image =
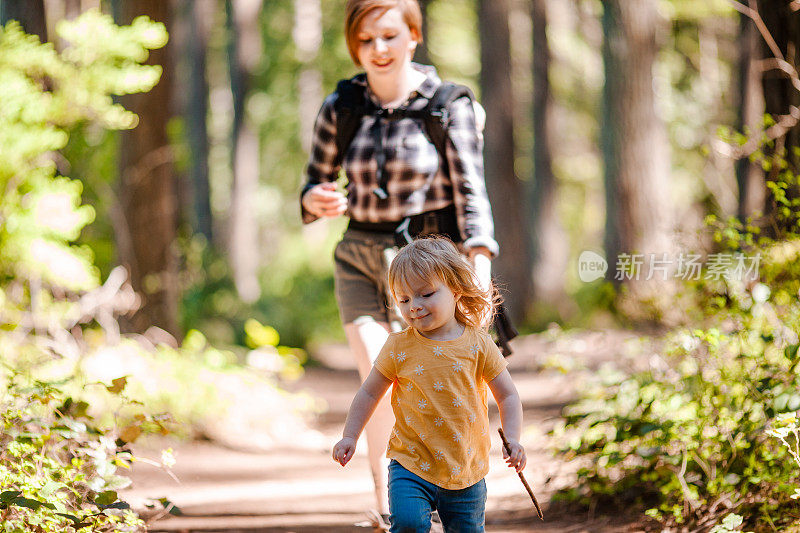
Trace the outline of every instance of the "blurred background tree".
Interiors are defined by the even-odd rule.
[[[524,203],[523,184],[517,176],[515,167],[516,155],[514,132],[516,113],[512,83],[510,27],[511,2],[507,0],[484,0],[479,3],[480,56],[481,64],[480,83],[481,97],[486,113],[486,126],[484,132],[484,166],[486,185],[490,200],[494,206],[495,236],[503,252],[504,260],[496,262],[494,270],[511,317],[517,322],[523,319],[531,300],[531,262],[529,250],[529,223]]]
[[[129,271],[134,289],[142,297],[142,306],[130,317],[125,319],[125,328],[131,331],[143,332],[152,327],[158,327],[174,336],[178,336],[178,266],[175,246],[177,235],[178,207],[173,148],[169,142],[167,124],[175,112],[172,80],[174,73],[172,43],[150,53],[148,64],[157,65],[161,72],[159,83],[149,92],[126,96],[121,99],[123,105],[139,116],[138,126],[120,134],[117,190],[122,216],[114,227],[117,261]],[[164,24],[168,32],[172,29],[172,13],[167,2],[137,0],[113,3],[116,23],[123,25],[131,24],[135,17],[145,15],[157,22]]]
[[[671,306],[671,291],[664,289],[670,282],[662,277],[647,281],[641,278],[651,267],[653,257],[672,256],[674,251],[671,236],[674,230],[674,209],[669,189],[670,159],[671,150],[666,138],[665,126],[656,106],[656,89],[653,76],[663,26],[666,22],[657,11],[657,1],[632,2],[611,0],[604,3],[603,20],[604,41],[603,51],[605,82],[603,94],[602,145],[604,163],[606,219],[604,246],[607,256],[613,261],[638,254],[645,255],[640,271],[626,271],[620,278],[616,263],[608,272],[608,277],[616,283],[621,281],[634,291],[635,306],[647,299],[664,298],[654,306],[662,311]],[[637,312],[631,308],[626,310],[630,314]]]

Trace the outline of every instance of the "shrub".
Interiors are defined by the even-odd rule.
[[[41,381],[12,370],[7,370],[1,374],[5,389],[0,408],[0,467],[0,521],[5,532],[38,531],[139,531],[144,524],[117,495],[117,491],[130,485],[129,478],[117,474],[119,468],[129,468],[135,458],[126,445],[144,430],[164,429],[164,420],[138,412],[123,429],[101,425],[90,412],[88,403],[66,395],[63,389],[70,379],[57,382]],[[123,378],[107,387],[97,384],[104,394],[118,396],[126,385]]]
[[[796,257],[800,252],[800,240],[794,239],[762,246],[761,282],[746,283],[725,278],[698,288],[706,294],[706,318],[713,325],[704,329],[681,329],[666,336],[662,352],[622,373],[626,361],[599,374],[580,400],[564,409],[565,423],[556,430],[567,456],[589,459],[579,473],[579,488],[570,495],[584,500],[606,497],[637,501],[650,507],[647,514],[667,524],[706,530],[733,510],[754,525],[779,524],[792,520],[786,511],[796,505],[790,496],[798,483],[798,471],[788,449],[767,434],[777,417],[800,409],[800,359],[798,355],[798,332],[800,328],[800,304],[797,299]]]

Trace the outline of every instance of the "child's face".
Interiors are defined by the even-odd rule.
[[[375,9],[365,15],[356,34],[358,41],[357,53],[359,61],[365,70],[369,78],[399,76],[408,65],[412,58],[418,40],[414,35],[404,20],[401,10],[397,8],[392,8],[385,11]]]
[[[461,327],[456,320],[455,315],[456,303],[461,296],[452,291],[445,283],[438,279],[427,280],[417,279],[412,279],[397,287],[395,291],[395,297],[402,316],[407,323],[425,336],[431,338],[442,339],[460,331]]]

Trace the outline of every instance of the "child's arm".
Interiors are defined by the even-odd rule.
[[[350,406],[343,431],[343,438],[334,446],[332,454],[334,460],[344,466],[353,456],[358,438],[381,399],[392,382],[379,371],[373,367],[369,375],[359,389]]]
[[[520,442],[522,415],[522,407],[519,395],[508,370],[504,370],[488,383],[490,389],[498,405],[502,426],[511,450],[509,455],[503,447],[503,456],[510,467],[514,467],[518,473],[526,466],[526,453]]]

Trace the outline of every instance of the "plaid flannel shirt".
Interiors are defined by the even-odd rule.
[[[382,120],[381,129],[385,160],[384,171],[388,179],[386,185],[387,199],[382,199],[372,192],[378,185],[374,140],[370,132],[377,117],[365,116],[342,162],[348,181],[347,187],[348,203],[347,216],[359,222],[399,222],[406,217],[444,208],[454,203],[463,243],[466,248],[485,246],[495,255],[498,251],[491,210],[484,182],[482,133],[476,124],[475,111],[468,98],[460,98],[451,105],[446,150],[447,165],[442,165],[441,156],[427,137],[422,119],[406,117],[396,120]],[[334,92],[326,98],[315,122],[312,147],[306,171],[307,182],[300,197],[317,183],[336,181],[340,168],[334,164],[337,155],[335,101],[337,96]],[[423,109],[441,82],[433,67],[412,64],[414,68],[424,73],[427,77],[405,104],[409,110]],[[378,105],[362,74],[355,79]],[[301,207],[303,223],[310,223],[318,218]]]

